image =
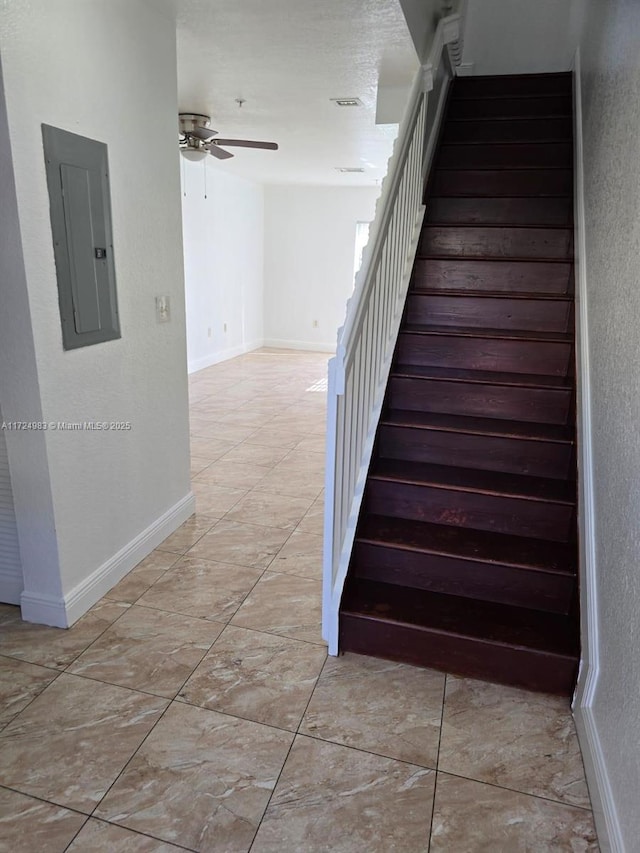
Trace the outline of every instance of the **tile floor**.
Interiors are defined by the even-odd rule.
[[[0,605],[0,851],[4,853],[220,851],[224,853],[326,851],[425,853],[501,853],[598,850],[581,760],[567,701],[353,655],[328,659],[320,632],[324,393],[309,390],[325,373],[326,355],[260,351],[205,370],[191,377],[192,472],[198,512],[67,632],[20,622],[17,608]]]

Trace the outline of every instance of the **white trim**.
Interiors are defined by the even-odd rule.
[[[21,596],[22,617],[25,621],[65,628],[76,622],[79,618],[155,548],[195,512],[195,497],[189,493],[108,560],[77,585],[66,595],[60,598],[24,591]]]
[[[475,73],[475,65],[474,61],[469,63],[462,63],[454,67],[456,76],[462,77],[473,76]]]
[[[23,583],[22,574],[18,575],[14,569],[6,569],[0,568],[0,602],[10,604],[16,605],[20,603],[20,598],[23,588]]]
[[[593,706],[599,678],[599,638],[597,592],[597,562],[595,542],[595,519],[591,425],[590,372],[586,256],[586,234],[584,196],[584,171],[580,51],[578,47],[574,60],[574,193],[576,310],[577,414],[578,464],[579,480],[578,513],[580,552],[581,634],[582,656],[573,707],[601,850],[605,853],[624,853],[624,845],[605,760],[593,712]]]
[[[424,174],[428,175],[430,172],[441,125],[443,120],[449,89],[454,78],[448,69],[446,72],[447,78],[441,87],[432,126],[432,130],[425,142],[425,152],[423,166]]]
[[[191,374],[203,369],[258,349],[264,345],[263,340],[258,340],[221,350],[203,357],[188,362],[188,373]]]
[[[320,352],[335,353],[336,349],[336,342],[318,342],[291,340],[283,339],[268,338],[264,340],[263,346],[281,349],[289,349]]]
[[[336,574],[332,587],[327,582],[323,586],[323,618],[322,635],[328,645],[328,655],[337,656],[339,651],[339,609],[350,561],[363,497],[372,455],[373,447],[386,391],[393,355],[403,313],[426,208],[422,204],[418,210],[411,242],[406,261],[402,284],[400,290],[402,297],[399,301],[392,325],[393,330],[390,336],[391,344],[386,352],[371,418],[371,424],[364,444],[361,462]],[[327,465],[325,494],[333,494],[333,474]],[[333,527],[333,513],[325,511],[324,530],[326,537]],[[329,376],[329,383],[335,382],[336,363],[332,361]],[[327,430],[327,436],[332,435],[335,444],[335,430]],[[328,395],[332,400],[335,405],[335,395]],[[332,449],[334,458],[336,451]]]
[[[574,709],[575,721],[583,758],[597,833],[600,853],[625,853],[626,849],[622,836],[621,828],[604,756],[592,708],[582,706]]]

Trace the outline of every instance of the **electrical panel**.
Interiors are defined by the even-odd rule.
[[[63,347],[72,349],[120,338],[111,219],[107,146],[103,143],[43,124],[42,128],[62,330]]]

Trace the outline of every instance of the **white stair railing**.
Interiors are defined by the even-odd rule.
[[[332,655],[338,653],[338,615],[375,435],[424,214],[422,195],[441,120],[448,83],[459,60],[460,20],[459,15],[451,15],[439,21],[427,63],[416,76],[386,177],[353,295],[349,301],[344,326],[339,330],[336,356],[329,361],[323,576],[323,634]],[[429,104],[429,91],[434,95],[434,104]]]

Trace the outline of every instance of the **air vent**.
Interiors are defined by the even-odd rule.
[[[342,173],[364,173],[365,169],[361,167],[336,167],[336,170]]]
[[[351,98],[331,98],[330,100],[338,106],[343,107],[358,107],[363,105],[360,99],[356,97]]]

